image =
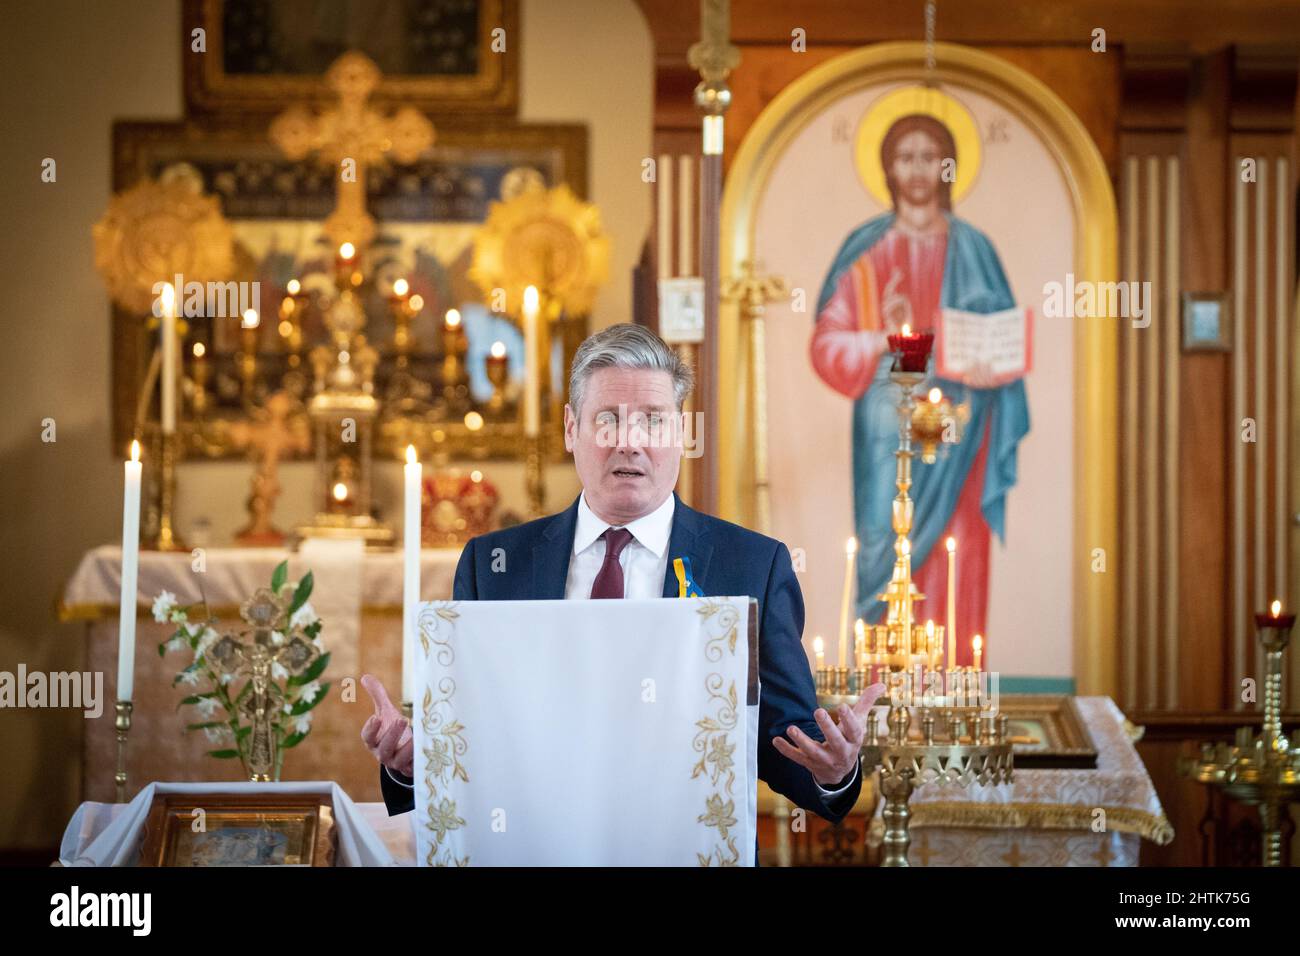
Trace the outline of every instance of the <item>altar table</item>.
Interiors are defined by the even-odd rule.
[[[155,623],[149,608],[161,590],[172,591],[182,605],[200,602],[199,581],[209,605],[224,627],[241,628],[239,605],[259,587],[268,587],[274,566],[288,558],[292,581],[310,567],[316,584],[311,601],[324,623],[320,638],[332,657],[323,679],[332,685],[326,699],[315,708],[311,735],[297,747],[286,752],[282,780],[332,780],[359,800],[380,800],[376,764],[359,739],[360,728],[373,708],[359,681],[361,674],[375,673],[395,695],[400,687],[402,607],[402,551],[360,554],[350,590],[346,564],[332,570],[313,557],[280,549],[205,548],[206,569],[201,575],[191,570],[191,552],[140,552],[134,712],[128,747],[128,798],[150,780],[195,781],[240,779],[240,761],[211,758],[205,753],[214,748],[202,731],[183,732],[184,725],[198,719],[176,708],[188,689],[173,686],[173,677],[191,661],[188,651],[158,656],[157,645],[169,637],[175,625]],[[82,795],[85,800],[113,801],[116,746],[114,723],[121,548],[107,545],[87,552],[65,587],[59,609],[62,620],[86,621],[86,669],[105,673],[105,707],[100,719],[84,722]],[[421,593],[424,600],[450,599],[459,549],[427,549],[422,552]],[[354,698],[345,700],[340,683],[345,677],[357,681]]]
[[[930,783],[918,788],[911,798],[911,843],[908,863],[915,866],[1137,866],[1142,839],[1165,846],[1174,836],[1147,770],[1133,745],[1124,716],[1109,697],[1076,697],[1079,714],[1099,753],[1094,769],[1015,769],[1013,783],[994,786],[966,786]],[[872,791],[867,806],[862,801],[837,831],[817,825],[783,840],[779,827],[773,831],[775,847],[764,860],[781,865],[845,865],[879,862],[879,839],[883,835],[882,804]],[[1093,830],[1100,811],[1104,811],[1104,831]],[[789,810],[772,802],[777,821]]]

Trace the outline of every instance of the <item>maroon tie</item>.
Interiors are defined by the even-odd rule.
[[[625,528],[616,528],[610,527],[600,536],[606,540],[606,550],[603,563],[594,581],[591,593],[591,599],[612,598],[620,599],[624,597],[624,576],[619,557],[622,551],[633,538],[632,533]]]

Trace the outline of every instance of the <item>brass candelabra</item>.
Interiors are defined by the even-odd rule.
[[[1295,619],[1295,614],[1282,615],[1280,603],[1275,601],[1270,614],[1256,615],[1258,637],[1265,652],[1264,704],[1265,712],[1261,732],[1256,736],[1248,725],[1238,728],[1234,744],[1201,744],[1199,757],[1190,768],[1191,777],[1204,785],[1218,787],[1229,797],[1245,804],[1258,806],[1263,830],[1262,865],[1266,867],[1283,867],[1283,831],[1289,803],[1300,801],[1300,730],[1294,731],[1289,740],[1282,727],[1283,660]]]
[[[916,623],[914,603],[924,598],[912,581],[911,544],[914,504],[910,497],[915,399],[912,392],[925,378],[924,371],[903,370],[896,361],[890,380],[900,388],[896,494],[892,510],[896,560],[890,582],[879,598],[887,604],[885,622],[870,628],[870,649],[858,655],[852,675],[847,667],[817,669],[818,704],[832,713],[842,703],[852,704],[872,680],[883,679],[887,686],[888,712],[883,733],[874,714],[869,715],[861,750],[864,773],[879,770],[884,805],[884,866],[907,866],[910,843],[910,798],[917,787],[930,782],[989,785],[1012,781],[1013,757],[1006,716],[998,712],[978,669],[943,665],[944,629]]]

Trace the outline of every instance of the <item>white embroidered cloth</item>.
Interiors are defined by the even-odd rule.
[[[421,664],[415,698],[415,825],[418,865],[753,865],[756,827],[757,659],[751,660],[750,598],[566,601],[434,602],[421,605]]]

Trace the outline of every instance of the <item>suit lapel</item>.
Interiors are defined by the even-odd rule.
[[[710,592],[707,583],[707,571],[713,548],[704,523],[700,521],[700,514],[684,504],[674,491],[675,502],[662,597],[675,598],[679,593],[679,587],[672,561],[679,557],[688,557],[690,561],[693,578],[707,596]]]
[[[568,569],[573,548],[579,498],[575,498],[569,508],[553,517],[543,532],[541,542],[532,548],[533,598],[538,599],[565,599]]]

